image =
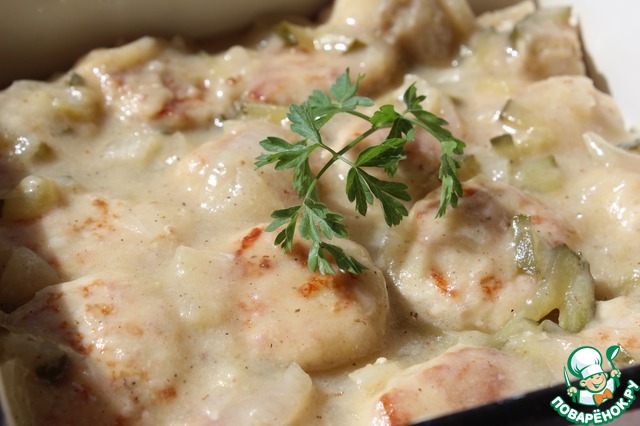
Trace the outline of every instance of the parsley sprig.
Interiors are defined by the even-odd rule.
[[[303,137],[293,144],[279,137],[268,137],[259,143],[269,153],[256,157],[256,169],[275,162],[276,170],[293,169],[293,186],[301,200],[300,204],[274,211],[272,215],[273,221],[265,230],[272,231],[285,227],[276,235],[275,244],[291,252],[297,227],[299,237],[312,241],[307,260],[308,269],[326,274],[334,274],[328,255],[332,256],[340,270],[358,274],[367,268],[338,246],[327,242],[335,238],[346,238],[348,234],[341,215],[330,210],[319,198],[316,186],[322,176],[335,162],[340,161],[350,166],[346,181],[346,194],[350,202],[354,202],[356,210],[364,216],[377,198],[381,206],[386,223],[390,226],[398,225],[408,212],[402,201],[411,201],[405,183],[377,179],[367,169],[380,168],[392,179],[402,159],[406,158],[403,146],[414,138],[416,128],[421,128],[432,134],[441,144],[442,150],[439,177],[442,183],[441,197],[437,217],[444,215],[448,206],[456,207],[463,188],[456,174],[460,165],[455,156],[463,153],[465,144],[446,129],[447,121],[423,109],[421,104],[427,97],[418,95],[414,83],[404,92],[403,99],[406,109],[398,113],[393,105],[383,105],[370,116],[359,111],[357,107],[371,107],[375,103],[369,98],[356,95],[362,74],[352,84],[348,69],[335,81],[328,94],[317,89],[300,105],[291,105],[287,116],[291,123],[291,130]],[[369,122],[370,128],[337,151],[324,143],[320,129],[335,116],[342,113],[352,115]],[[362,141],[381,129],[388,129],[387,137],[382,143],[363,149],[353,162],[344,155]],[[326,151],[332,155],[317,174],[313,174],[309,162],[310,154],[319,149]]]

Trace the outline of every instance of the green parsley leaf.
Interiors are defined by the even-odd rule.
[[[348,69],[346,72],[340,75],[330,89],[329,93],[338,103],[342,103],[354,97],[357,91],[359,82],[363,77],[361,74],[352,85]]]
[[[276,170],[294,169],[294,187],[301,198],[308,190],[313,181],[313,177],[308,160],[310,153],[318,146],[307,146],[305,140],[292,144],[278,137],[268,137],[259,143],[266,150],[276,154],[264,154],[257,157],[255,164],[257,169],[268,164],[275,163]]]
[[[340,246],[324,243],[320,243],[321,249],[326,250],[335,259],[339,269],[345,271],[349,271],[353,273],[358,274],[367,269],[367,268],[353,257],[347,254]],[[324,274],[328,273],[333,274],[333,269],[327,262],[324,272],[321,268],[320,272]],[[327,259],[323,256],[324,259]]]
[[[355,165],[359,167],[378,167],[383,169],[389,177],[393,177],[402,159],[406,158],[404,151],[404,146],[407,142],[407,138],[389,138],[379,145],[368,147],[359,154],[357,159]]]
[[[411,201],[405,184],[377,178],[364,169],[381,169],[391,178],[396,174],[402,160],[406,158],[404,150],[406,143],[413,140],[416,128],[422,128],[438,139],[442,148],[439,176],[442,183],[440,204],[437,216],[445,214],[447,206],[455,207],[463,193],[461,184],[456,174],[460,164],[454,156],[464,153],[465,143],[455,138],[445,127],[445,120],[422,108],[422,103],[427,97],[418,94],[415,84],[410,85],[402,96],[407,110],[398,113],[393,105],[383,105],[370,116],[358,111],[357,107],[369,107],[375,104],[370,98],[357,96],[359,82],[365,77],[360,74],[352,84],[348,69],[336,79],[328,93],[316,90],[301,105],[291,105],[287,116],[291,123],[291,130],[304,138],[294,144],[277,137],[268,137],[259,143],[269,153],[258,156],[255,163],[257,169],[273,163],[277,170],[293,169],[293,185],[302,201],[301,204],[274,211],[272,215],[273,221],[265,229],[270,232],[281,228],[275,239],[275,244],[290,252],[296,232],[300,237],[311,241],[307,262],[309,269],[324,274],[334,274],[331,258],[341,271],[358,274],[365,270],[365,266],[339,246],[327,242],[335,238],[347,238],[348,234],[341,215],[331,211],[318,197],[316,186],[323,174],[338,160],[349,166],[345,190],[348,200],[354,203],[356,211],[364,216],[377,200],[383,213],[385,221],[389,226],[397,225],[409,213],[404,203]],[[349,114],[367,121],[371,127],[337,152],[323,142],[321,130],[334,116],[342,113]],[[362,141],[381,129],[388,129],[387,138],[380,144],[363,149],[353,162],[344,155]],[[316,149],[322,149],[332,155],[317,174],[313,174],[308,160]]]
[[[306,102],[300,105],[291,105],[289,114],[287,116],[291,123],[291,130],[297,133],[313,142],[318,143],[321,139],[318,128],[316,128],[315,118],[316,116],[310,103]]]
[[[404,183],[396,182],[382,181],[363,171],[360,171],[363,177],[372,193],[381,203],[385,220],[388,226],[393,226],[400,223],[404,216],[408,216],[408,211],[404,205],[397,200],[410,201],[410,196],[406,191],[407,187]]]
[[[440,142],[442,150],[440,159],[441,163],[439,171],[439,177],[442,183],[440,204],[437,213],[437,217],[443,216],[446,212],[447,206],[456,207],[459,199],[463,194],[462,186],[457,176],[457,169],[460,168],[460,163],[455,159],[455,155],[462,155],[466,146],[464,142],[456,138],[444,126],[448,125],[447,121],[430,112],[423,109],[420,103],[426,98],[417,95],[415,85],[412,84],[405,92],[403,99],[407,108],[406,113],[413,115],[414,118],[409,119],[412,125],[422,128],[430,133]]]
[[[374,200],[372,192],[370,191],[366,181],[357,168],[351,168],[348,173],[346,184],[346,191],[349,202],[355,202],[356,209],[361,215],[365,216],[368,209],[368,205],[373,205]]]
[[[402,118],[402,115],[395,111],[395,107],[392,105],[382,105],[373,115],[370,121],[373,126],[380,128],[393,124],[397,119]]]

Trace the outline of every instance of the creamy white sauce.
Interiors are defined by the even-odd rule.
[[[269,30],[260,29],[218,52],[193,51],[180,40],[141,39],[121,47],[90,52],[66,74],[47,82],[19,81],[0,94],[0,181],[4,202],[0,233],[2,325],[14,331],[3,336],[3,375],[16,424],[355,424],[398,425],[444,414],[563,381],[562,370],[570,351],[586,343],[602,350],[619,343],[631,357],[640,357],[638,336],[640,264],[632,255],[640,250],[637,154],[609,147],[632,140],[611,97],[597,91],[586,76],[577,31],[558,16],[533,15],[532,3],[475,18],[463,1],[338,0],[323,22],[302,30],[316,44],[291,48]],[[332,209],[343,214],[351,237],[340,244],[369,268],[363,275],[310,273],[305,263],[309,244],[300,240],[288,254],[272,244],[275,234],[264,231],[272,211],[297,202],[289,173],[254,166],[261,140],[271,135],[297,141],[284,119],[289,103],[302,101],[315,89],[326,90],[345,69],[366,74],[360,90],[378,103],[401,104],[402,91],[413,82],[427,98],[423,107],[447,119],[451,131],[467,143],[463,170],[465,194],[458,207],[437,220],[439,145],[431,136],[418,131],[395,178],[408,185],[410,214],[399,227],[388,229],[376,205],[365,218],[355,214],[343,191],[347,168],[336,166],[320,181],[319,193]],[[578,333],[564,333],[551,319],[527,330],[504,327],[530,304],[545,277],[524,272],[516,263],[512,219],[518,214],[530,216],[542,251],[564,243],[591,264],[597,302],[593,319]],[[338,150],[365,128],[356,119],[340,118],[326,127],[325,140]],[[507,153],[491,145],[491,139],[507,133],[514,144]],[[598,135],[601,146],[583,138],[589,131]],[[326,158],[312,157],[312,167],[318,169]],[[356,38],[361,47],[344,52]]]

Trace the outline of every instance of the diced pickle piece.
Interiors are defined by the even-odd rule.
[[[366,45],[363,41],[357,38],[347,36],[340,34],[323,34],[314,40],[314,45],[316,50],[324,51],[351,52],[357,49],[365,47]]]
[[[570,332],[578,332],[593,318],[595,310],[594,281],[589,269],[589,264],[577,255],[564,246],[564,248],[553,266],[555,266],[552,277],[559,276],[555,279],[564,280],[570,280],[566,290],[565,290],[563,302],[560,308],[559,319],[559,325],[564,329]],[[572,278],[567,274],[573,273]]]
[[[547,148],[553,146],[556,142],[556,138],[554,134],[539,115],[515,101],[509,99],[499,114],[499,119],[504,125],[505,130],[512,135],[513,141],[516,151],[522,154],[533,154],[538,153]]]
[[[80,121],[87,121],[96,120],[100,113],[101,109],[101,99],[96,91],[88,87],[71,85],[59,93],[52,100],[52,106],[55,111],[71,122]]]
[[[532,77],[540,79],[560,75],[584,75],[585,69],[577,30],[570,24],[571,10],[568,6],[559,8],[544,8],[527,17],[516,25],[510,36],[511,47],[518,52],[524,63],[524,68]]]
[[[473,155],[464,155],[459,159],[460,167],[458,173],[458,177],[460,181],[466,181],[474,177],[479,174],[481,170],[481,166],[477,158]]]
[[[595,307],[594,282],[588,263],[568,247],[563,244],[552,249],[551,258],[546,270],[544,283],[538,290],[533,299],[529,301],[528,306],[524,313],[525,317],[535,320],[540,320],[557,308],[559,312],[559,326],[570,332],[578,332],[593,318]]]
[[[45,287],[60,282],[61,278],[57,271],[36,253],[25,247],[19,247],[14,249],[7,263],[1,278],[0,279],[0,304],[6,307],[17,307],[26,302],[38,291]]]
[[[504,51],[504,39],[501,33],[492,28],[488,28],[481,32],[474,34],[468,43],[468,50],[463,50],[462,53],[464,60],[472,66],[489,67],[498,55],[502,55]]]
[[[553,155],[543,157],[532,160],[519,165],[514,174],[514,182],[518,187],[539,192],[549,192],[560,188],[563,184],[563,175]]]
[[[514,142],[512,134],[503,134],[489,139],[493,149],[500,155],[511,160],[517,160],[520,156]]]
[[[35,140],[22,136],[17,138],[13,146],[13,154],[22,159],[34,161],[44,161],[52,158],[53,150],[47,143],[41,140]]]
[[[308,27],[297,25],[287,21],[283,21],[272,27],[272,31],[284,42],[285,46],[298,48],[310,51],[316,50],[323,51],[331,51],[348,52],[364,46],[363,42],[357,38],[339,34],[332,34],[330,33],[322,34]]]
[[[81,75],[74,71],[72,71],[69,75],[67,82],[69,86],[74,86],[78,87],[86,85],[86,81]]]
[[[248,102],[243,104],[241,109],[242,113],[252,119],[259,118],[263,118],[275,124],[281,125],[282,121],[287,118],[288,109],[283,106],[265,103],[253,102]]]
[[[503,123],[508,124],[520,129],[525,129],[536,121],[533,112],[526,108],[516,101],[510,99],[506,103],[500,113],[499,118]]]
[[[532,225],[532,220],[530,216],[519,214],[514,217],[512,221],[512,228],[514,237],[515,255],[516,264],[519,270],[525,273],[535,275],[539,274],[541,271],[539,247]]]
[[[60,199],[60,194],[57,185],[53,180],[39,176],[31,175],[26,177],[6,196],[2,210],[2,219],[17,221],[20,220],[30,220],[38,217],[59,203]]]
[[[571,16],[571,7],[561,6],[563,7],[548,7],[537,10],[522,20],[515,26],[510,35],[510,39],[513,48],[517,48],[519,43],[528,41],[526,40],[536,34],[543,24],[552,25],[569,25]]]
[[[513,336],[529,332],[534,332],[540,328],[540,324],[536,321],[525,317],[521,314],[517,314],[506,324],[498,331],[493,336],[498,343],[503,343]]]
[[[517,145],[522,153],[527,154],[532,154],[537,153],[545,149],[553,146],[556,142],[556,136],[550,128],[542,124],[536,123],[523,132],[516,133]]]
[[[272,31],[284,42],[285,46],[291,47],[295,47],[310,50],[314,50],[314,37],[310,28],[303,26],[297,25],[287,21],[282,21],[272,27]]]

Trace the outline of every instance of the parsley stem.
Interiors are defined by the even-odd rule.
[[[345,110],[344,112],[360,118],[370,123],[371,117],[365,114],[355,110]]]
[[[314,190],[317,183],[321,177],[336,161],[341,160],[353,168],[354,163],[345,158],[344,154],[350,150],[356,145],[369,136],[376,132],[381,127],[372,127],[366,131],[352,141],[347,145],[337,152],[323,142],[321,138],[317,146],[324,149],[332,155],[332,156],[317,174],[310,184],[303,201],[310,197]],[[361,114],[365,119],[369,120],[368,116]]]
[[[314,178],[310,183],[306,193],[303,200],[303,205],[305,200],[311,197],[311,195],[315,189],[315,187],[321,177],[337,160],[342,158],[342,155],[323,143],[322,139],[320,139],[319,144],[315,145],[324,149],[332,155],[332,156],[317,174]]]
[[[343,155],[350,150],[356,145],[366,138],[374,133],[379,129],[381,128],[378,127],[371,127],[370,129],[363,133],[352,141],[347,145],[337,152],[337,156],[338,155],[342,158]],[[351,164],[350,161],[349,164]]]

